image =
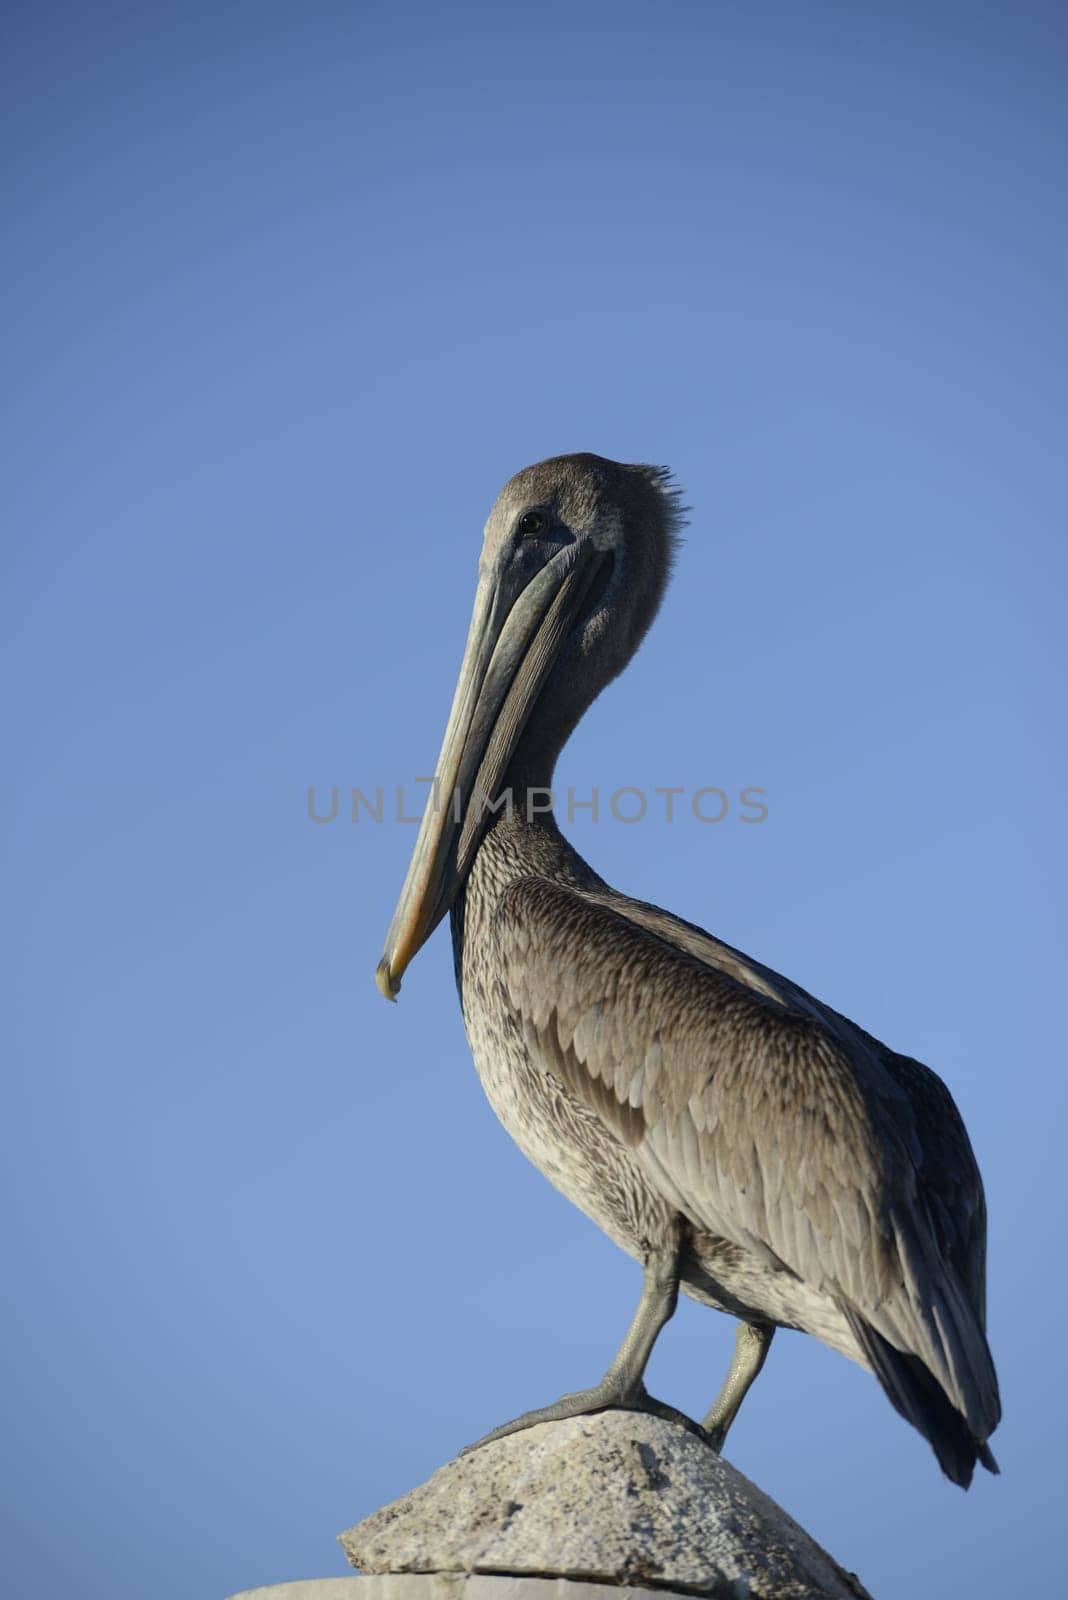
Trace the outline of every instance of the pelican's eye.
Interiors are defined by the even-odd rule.
[[[543,532],[547,526],[547,518],[543,512],[535,510],[525,512],[518,520],[517,530],[521,538],[534,538]]]

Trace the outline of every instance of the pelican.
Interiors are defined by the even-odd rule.
[[[505,1423],[488,1440],[546,1421],[617,1407],[693,1422],[647,1392],[643,1376],[656,1339],[675,1309],[679,1291],[738,1320],[735,1352],[724,1382],[699,1431],[719,1451],[779,1327],[805,1330],[874,1374],[892,1404],[929,1442],[945,1475],[967,1488],[977,1461],[997,1472],[987,1441],[1000,1418],[997,1378],[985,1334],[985,1203],[980,1175],[961,1117],[943,1081],[922,1063],[898,1054],[796,985],[689,922],[614,890],[574,851],[545,806],[559,752],[587,707],[633,656],[658,610],[673,564],[682,514],[668,469],[574,453],[529,466],[506,483],[486,523],[471,625],[436,773],[436,799],[427,807],[375,979],[392,1000],[414,955],[449,913],[457,981],[469,1044],[490,1104],[525,1156],[643,1267],[643,1294],[621,1345],[600,1383]]]

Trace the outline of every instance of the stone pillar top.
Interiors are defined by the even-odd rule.
[[[426,1483],[339,1535],[350,1562],[366,1575],[438,1574],[570,1580],[569,1586],[595,1584],[604,1600],[604,1587],[676,1590],[711,1600],[870,1600],[859,1581],[840,1567],[780,1507],[694,1434],[677,1425],[646,1414],[614,1410],[534,1427],[461,1456],[439,1469]],[[500,1590],[500,1600],[538,1600],[524,1585],[524,1597]],[[403,1600],[399,1592],[378,1600]]]

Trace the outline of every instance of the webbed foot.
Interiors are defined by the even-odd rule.
[[[558,1421],[577,1416],[613,1409],[647,1413],[681,1426],[705,1441],[708,1437],[700,1425],[680,1411],[648,1394],[643,1385],[629,1391],[604,1381],[592,1388],[564,1395],[554,1403],[527,1412],[495,1429],[460,1452],[463,1456],[484,1445],[544,1422]]]

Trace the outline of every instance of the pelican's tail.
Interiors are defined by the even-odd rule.
[[[1000,1470],[985,1438],[977,1437],[966,1419],[953,1405],[939,1383],[919,1357],[899,1350],[886,1339],[853,1307],[843,1303],[842,1309],[867,1360],[892,1404],[929,1442],[945,1475],[964,1489],[970,1485],[977,1460],[989,1472],[997,1474]]]

